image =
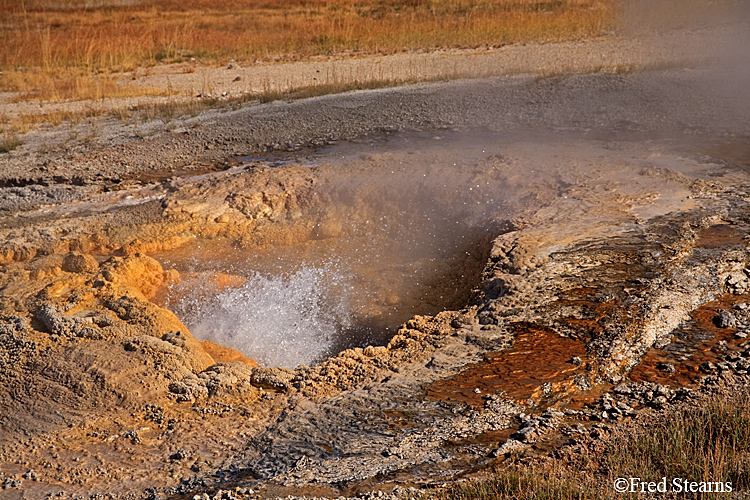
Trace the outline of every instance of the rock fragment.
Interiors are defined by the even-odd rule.
[[[727,328],[734,327],[737,323],[737,319],[731,312],[724,310],[720,310],[718,315],[715,317],[714,322],[717,327],[722,328]]]
[[[63,271],[74,273],[85,273],[95,271],[99,266],[98,262],[90,255],[71,252],[66,254],[63,260],[62,267]]]

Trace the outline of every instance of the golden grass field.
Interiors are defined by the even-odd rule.
[[[164,95],[164,90],[119,86],[109,75],[165,63],[214,64],[234,59],[246,64],[256,61],[287,61],[332,55],[383,54],[431,48],[496,46],[515,42],[571,40],[599,34],[613,22],[614,0],[184,0],[0,0],[0,91],[22,92],[16,99],[35,100],[95,99],[149,93]]]

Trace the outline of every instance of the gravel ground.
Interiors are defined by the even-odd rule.
[[[22,187],[33,184],[51,187],[48,196],[55,200],[62,184],[72,191],[81,186],[100,189],[153,172],[165,172],[186,167],[193,168],[241,156],[294,151],[402,131],[485,128],[495,131],[532,129],[579,130],[594,138],[667,136],[677,134],[747,135],[748,127],[744,117],[748,106],[741,81],[734,82],[736,89],[726,88],[729,75],[709,69],[653,71],[628,75],[589,74],[539,79],[532,76],[520,76],[413,85],[397,89],[363,91],[342,95],[250,106],[214,117],[199,117],[174,130],[148,139],[130,141],[113,149],[105,147],[87,154],[11,154],[2,159],[2,183],[9,187]],[[15,196],[9,190],[4,198]]]

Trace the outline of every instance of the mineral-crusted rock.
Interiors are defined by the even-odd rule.
[[[219,397],[232,395],[241,397],[247,400],[257,399],[261,393],[257,383],[253,382],[254,372],[257,368],[253,368],[241,362],[233,363],[218,363],[197,374],[191,374],[178,381],[172,382],[169,386],[169,390],[178,396],[178,401],[190,401],[211,396]]]
[[[737,321],[736,317],[730,312],[725,310],[721,310],[717,316],[714,321],[716,325],[720,328],[728,328],[736,326]]]
[[[90,255],[73,252],[69,252],[64,258],[61,267],[63,271],[75,273],[86,273],[94,271],[99,267],[98,262]]]

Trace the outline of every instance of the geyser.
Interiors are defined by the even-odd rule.
[[[682,177],[667,170],[672,169],[691,175],[704,167],[689,160],[661,160],[658,168],[647,146],[635,141],[614,151],[605,143],[585,140],[564,132],[540,131],[519,135],[446,133],[439,136],[402,136],[368,144],[352,144],[312,156],[313,168],[286,164],[274,169],[258,163],[184,190],[185,196],[206,206],[216,202],[217,220],[227,228],[172,251],[153,255],[166,267],[178,270],[182,281],[163,291],[157,302],[173,310],[196,337],[232,347],[265,365],[295,366],[316,363],[345,348],[386,344],[400,326],[414,315],[431,315],[447,309],[460,309],[485,293],[500,294],[503,288],[479,289],[494,237],[541,220],[567,220],[580,213],[597,212],[584,227],[571,223],[557,225],[554,232],[542,232],[545,244],[564,245],[570,235],[584,233],[596,237],[612,217],[622,216],[615,205],[590,201],[611,196],[632,196],[633,186],[659,193],[663,184],[680,184]],[[631,224],[622,225],[621,231],[637,231],[638,221],[658,216],[671,207],[669,198],[656,195],[629,207]],[[514,254],[505,272],[512,275],[525,267],[541,265],[534,255]],[[581,196],[580,186],[594,186],[595,195]],[[682,186],[679,195],[686,204],[693,203]]]
[[[386,344],[397,328],[415,314],[434,314],[444,309],[464,307],[481,278],[481,271],[487,260],[491,240],[507,226],[506,214],[512,212],[511,194],[518,168],[502,156],[491,153],[477,136],[412,136],[330,150],[313,158],[314,167],[302,168],[288,164],[277,168],[253,167],[246,172],[265,177],[274,188],[239,188],[229,175],[211,191],[225,190],[235,203],[253,215],[253,231],[219,239],[198,239],[195,244],[153,256],[181,273],[181,282],[164,291],[157,301],[175,312],[197,338],[230,346],[265,365],[295,366],[316,363],[346,347]],[[537,177],[542,193],[557,192],[557,180],[551,190]]]
[[[257,361],[265,365],[290,367],[317,362],[328,355],[338,332],[348,329],[353,323],[353,312],[350,304],[352,289],[349,278],[334,262],[301,266],[298,270],[269,275],[251,271],[245,279],[234,280],[231,286],[222,286],[214,273],[201,273],[173,287],[172,296],[177,298],[167,304],[186,324],[196,337],[222,344],[256,357]]]

